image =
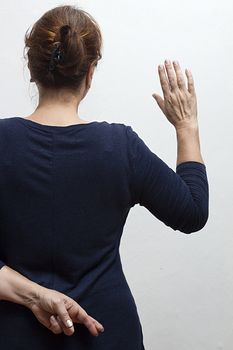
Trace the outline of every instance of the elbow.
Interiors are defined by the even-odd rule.
[[[179,231],[181,231],[183,233],[190,234],[192,233],[201,231],[205,226],[208,220],[208,217],[205,218],[199,221],[197,220],[196,222],[192,222],[192,223],[187,225]]]
[[[181,225],[177,228],[180,232],[184,233],[189,234],[200,231],[205,227],[209,217],[208,207],[204,209],[197,209],[192,213],[193,214],[186,217],[186,218]]]

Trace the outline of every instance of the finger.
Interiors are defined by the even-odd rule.
[[[158,69],[159,75],[161,86],[164,96],[165,99],[169,94],[170,90],[169,82],[168,82],[164,67],[162,66],[164,65],[159,65]]]
[[[101,332],[105,331],[104,330],[104,328],[102,324],[95,319],[89,315],[90,318],[95,322],[97,329]]]
[[[61,328],[64,333],[65,334],[69,336],[73,334],[74,332],[74,327],[67,328],[64,324],[60,317],[57,314],[56,319]]]
[[[194,80],[192,74],[190,70],[186,69],[185,71],[188,81],[188,91],[192,94],[194,95],[195,93]]]
[[[165,65],[168,78],[168,80],[170,84],[171,90],[173,90],[177,88],[177,84],[176,75],[172,66],[170,60],[165,60]]]
[[[178,87],[182,90],[186,89],[186,87],[184,77],[178,61],[173,61],[173,65],[175,70],[177,83]]]
[[[76,302],[70,310],[70,314],[74,322],[80,323],[85,325],[93,335],[97,335],[100,331],[104,331],[104,328],[102,324],[89,315],[88,316],[87,312],[77,303]]]
[[[61,326],[53,314],[50,318],[51,327],[49,328],[54,332],[52,333],[59,334],[63,332],[63,330]]]
[[[88,329],[92,335],[97,336],[99,332],[98,331],[97,326],[96,328],[96,323],[93,318],[89,316],[85,310],[80,306],[78,304],[77,311],[77,317],[76,315],[77,322],[84,324]]]
[[[99,328],[96,323],[95,320],[93,320],[88,314],[85,318],[83,323],[87,328],[93,336],[98,336],[99,334],[99,330],[100,332]]]
[[[43,310],[36,306],[32,308],[32,311],[39,322],[47,328],[50,329],[51,325],[50,321],[49,317],[50,319],[50,314],[47,312]]]
[[[67,329],[70,328],[72,329],[73,327],[73,323],[71,319],[63,301],[64,300],[59,300],[59,301],[55,303],[54,308],[56,313],[60,318],[63,323],[63,324]]]
[[[164,114],[164,100],[158,95],[154,93],[153,95],[152,93],[152,95],[156,101],[160,108],[163,112]]]

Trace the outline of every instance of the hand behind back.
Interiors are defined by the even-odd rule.
[[[93,336],[96,336],[102,331],[103,327],[100,323],[89,315],[87,313],[78,303],[71,298],[60,292],[40,286],[39,287],[37,297],[35,300],[28,305],[29,308],[34,314],[40,323],[42,324],[54,333],[57,334],[64,332],[68,337],[74,333],[74,327],[73,322],[78,323],[84,324],[88,329]]]

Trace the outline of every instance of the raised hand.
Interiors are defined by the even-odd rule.
[[[158,94],[152,94],[162,111],[165,115],[170,123],[174,125],[176,129],[181,129],[185,127],[198,127],[197,114],[197,103],[195,90],[193,77],[191,71],[185,70],[188,82],[188,88],[186,85],[184,77],[182,71],[178,62],[173,60],[173,66],[169,60],[165,60],[165,69],[163,65],[159,65],[158,69],[160,81],[164,97],[164,101]]]

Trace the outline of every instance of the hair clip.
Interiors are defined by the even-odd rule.
[[[55,42],[53,45],[55,46],[52,52],[50,61],[49,66],[49,71],[53,71],[58,63],[59,63],[63,62],[64,56],[61,50],[61,42]]]

